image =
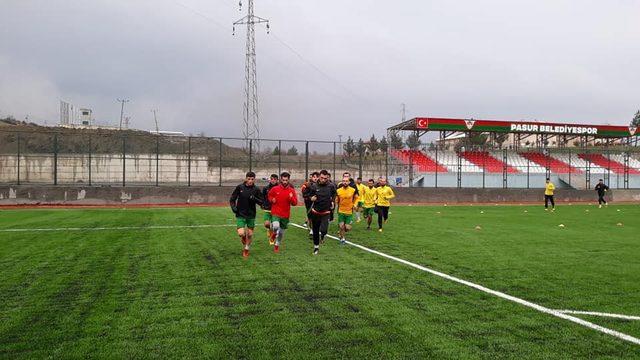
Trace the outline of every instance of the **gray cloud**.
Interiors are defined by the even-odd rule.
[[[272,21],[273,34],[257,31],[258,71],[264,137],[335,139],[338,133],[366,137],[400,120],[400,102],[407,103],[410,116],[442,116],[507,119],[535,119],[571,122],[626,124],[640,105],[637,87],[640,81],[640,26],[636,20],[640,5],[638,1],[511,1],[359,1],[317,0],[292,2],[256,0],[256,13]],[[241,129],[244,59],[244,30],[238,28],[236,37],[231,36],[231,22],[242,16],[235,0],[75,1],[20,0],[1,4],[4,21],[0,25],[0,115],[9,114],[52,123],[58,120],[58,100],[62,98],[93,109],[99,122],[116,124],[120,114],[116,98],[131,98],[127,111],[136,127],[152,128],[151,108],[158,108],[162,128],[196,134],[202,131],[213,136],[240,136]]]

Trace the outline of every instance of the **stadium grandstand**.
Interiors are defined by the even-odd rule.
[[[587,188],[602,178],[614,188],[634,188],[640,186],[640,158],[637,146],[637,128],[625,126],[570,124],[531,122],[420,117],[409,120],[388,128],[388,136],[414,137],[414,141],[407,141],[410,149],[394,150],[389,152],[396,163],[397,183],[409,186],[476,187],[541,187],[548,176],[562,187],[582,189]],[[437,140],[425,147],[420,140],[423,135],[436,132]]]

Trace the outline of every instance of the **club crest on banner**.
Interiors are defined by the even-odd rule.
[[[472,120],[465,120],[465,124],[467,128],[467,129],[471,130],[473,128],[475,121],[476,120],[470,119]]]
[[[629,126],[629,132],[631,136],[635,135],[636,131],[637,131],[637,127],[635,126]]]

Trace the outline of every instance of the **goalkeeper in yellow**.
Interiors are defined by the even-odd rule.
[[[336,203],[338,207],[338,222],[340,230],[340,244],[346,244],[345,234],[350,231],[353,223],[353,210],[357,196],[356,189],[350,186],[350,181],[348,177],[344,177],[342,182],[336,192]]]
[[[355,184],[357,191],[356,203],[355,210],[355,219],[357,223],[361,223],[361,215],[363,210],[364,204],[364,199],[363,194],[365,190],[366,186],[366,185],[362,183],[362,178],[358,177],[356,180]]]
[[[378,216],[378,220],[379,232],[383,232],[383,223],[387,223],[390,205],[390,200],[394,198],[395,195],[391,187],[388,186],[386,178],[380,177],[379,180],[379,185],[376,189],[377,194],[376,203],[376,208]]]
[[[362,191],[360,193],[360,197],[363,202],[363,215],[367,222],[367,230],[371,230],[371,226],[373,215],[374,215],[377,197],[377,188],[373,185],[375,185],[374,179],[369,179],[367,185],[363,187]]]

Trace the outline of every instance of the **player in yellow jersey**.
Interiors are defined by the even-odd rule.
[[[545,190],[545,211],[548,211],[548,206],[549,202],[551,203],[552,207],[552,211],[555,211],[554,193],[555,187],[553,183],[551,182],[549,178],[546,179]]]
[[[346,242],[345,235],[350,230],[353,223],[353,210],[356,198],[357,197],[355,189],[349,185],[349,177],[344,177],[342,182],[336,192],[336,203],[338,207],[338,222],[340,230],[340,244],[344,244]]]
[[[362,182],[362,178],[359,176],[356,180],[356,187],[358,195],[357,196],[356,201],[355,218],[357,223],[361,222],[361,214],[363,210],[364,201],[363,194],[364,191],[366,187]]]
[[[380,177],[379,180],[379,185],[376,189],[377,193],[376,206],[378,216],[378,220],[379,232],[382,232],[383,224],[387,222],[388,218],[389,211],[390,205],[390,200],[394,198],[395,195],[391,187],[388,186],[386,178]]]
[[[371,225],[377,198],[377,190],[374,186],[374,179],[369,179],[367,186],[364,186],[362,191],[360,194],[363,201],[363,214],[367,221],[367,230],[371,230]]]

